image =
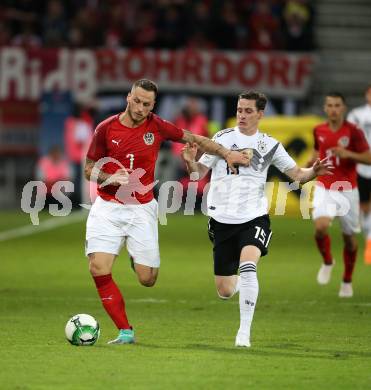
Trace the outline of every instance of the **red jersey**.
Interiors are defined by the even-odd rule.
[[[325,188],[329,189],[334,182],[341,181],[346,181],[350,183],[353,188],[357,187],[356,161],[349,159],[342,159],[332,154],[331,148],[339,146],[343,147],[354,152],[361,153],[366,151],[370,148],[362,130],[361,130],[349,122],[344,121],[340,129],[336,131],[332,131],[327,123],[321,124],[314,128],[314,147],[319,153],[320,160],[326,157],[330,157],[333,165],[334,166],[333,175],[326,175],[320,176],[316,179],[324,184]]]
[[[128,171],[141,172],[136,177],[140,188],[134,188],[132,196],[136,199],[137,203],[147,203],[153,199],[153,194],[152,185],[154,181],[154,172],[159,150],[161,143],[165,140],[180,141],[183,137],[183,130],[168,122],[162,119],[157,115],[150,113],[145,122],[139,126],[132,128],[124,126],[119,120],[119,114],[109,117],[98,125],[95,130],[91,144],[87,153],[87,158],[96,161],[106,157],[117,160],[117,162],[111,161],[104,164],[103,168],[104,172],[112,174],[116,172],[119,168],[125,167]],[[97,189],[99,196],[106,200],[116,200],[122,203],[128,203],[120,197],[114,196],[120,187],[109,185]],[[145,187],[151,188],[144,193],[142,191]],[[120,186],[124,189],[125,186]]]

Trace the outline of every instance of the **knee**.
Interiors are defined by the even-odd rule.
[[[102,275],[104,274],[103,267],[93,260],[90,260],[89,265],[89,270],[91,275],[93,276],[97,276]]]
[[[217,289],[217,293],[220,299],[226,300],[230,299],[233,295],[233,291],[232,291],[229,289],[224,287],[220,287],[218,288]]]
[[[90,273],[93,277],[96,276],[105,275],[110,273],[111,272],[109,268],[103,264],[99,262],[93,257],[92,257],[90,258],[89,259],[89,269]]]
[[[345,240],[344,244],[345,248],[348,252],[355,252],[358,248],[358,246],[356,240]]]
[[[315,236],[318,238],[322,238],[327,235],[328,229],[328,225],[326,224],[320,224],[316,226],[315,231]]]
[[[146,287],[152,287],[155,285],[157,278],[156,276],[152,275],[138,275],[138,279],[141,284],[142,285]]]

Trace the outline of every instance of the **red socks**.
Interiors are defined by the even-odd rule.
[[[343,252],[344,266],[343,282],[348,283],[352,282],[352,276],[355,264],[357,254],[357,250],[356,250],[352,252],[349,251],[344,248]]]
[[[111,274],[106,274],[108,275],[93,276],[97,289],[103,305],[108,314],[116,325],[118,329],[131,329],[127,317],[125,309],[125,302],[121,293],[119,289],[113,280]]]
[[[330,265],[332,264],[333,260],[331,252],[331,241],[329,235],[325,235],[324,237],[320,238],[316,236],[315,237],[315,241],[316,239],[317,246],[323,258],[325,264]]]

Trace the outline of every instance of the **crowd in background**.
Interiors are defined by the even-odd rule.
[[[171,49],[181,48],[212,49],[307,51],[313,49],[312,27],[313,23],[313,10],[309,0],[160,0],[156,1],[140,0],[133,1],[129,0],[2,0],[0,6],[0,46],[13,45],[28,47],[69,47],[74,48],[87,47],[91,48],[104,47],[166,48]]]

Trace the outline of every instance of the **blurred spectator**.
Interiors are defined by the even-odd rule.
[[[208,119],[205,114],[202,113],[200,109],[199,100],[194,97],[189,97],[185,103],[180,115],[174,120],[174,124],[179,127],[190,131],[195,134],[204,136],[209,137],[208,126]],[[180,156],[183,144],[174,142],[172,144],[172,150],[175,155]]]
[[[312,23],[313,25],[312,16],[312,11],[308,3],[304,0],[287,0],[283,13],[283,31],[285,42],[285,48],[290,51],[304,51],[313,50]]]
[[[9,26],[5,23],[0,21],[0,47],[3,46],[9,45],[11,41],[11,32]]]
[[[158,37],[158,30],[156,26],[156,17],[155,10],[150,7],[145,6],[139,9],[140,19],[140,24],[137,25],[132,35],[132,40],[131,42],[132,46],[140,48],[145,47],[152,47],[156,46]]]
[[[46,198],[46,206],[52,203],[56,203],[56,201],[52,195],[51,190],[54,184],[59,181],[71,180],[72,177],[71,174],[70,166],[66,158],[64,158],[61,147],[57,145],[50,148],[49,153],[45,156],[41,157],[37,163],[36,170],[36,176],[37,180],[42,180],[45,184],[47,189]]]
[[[177,126],[188,130],[195,134],[209,137],[208,124],[208,118],[200,109],[200,101],[195,97],[189,97],[186,101],[180,115],[174,120],[174,124]],[[173,179],[182,179],[181,181],[185,188],[189,180],[183,160],[181,158],[181,152],[184,145],[180,143],[171,142],[173,158]],[[198,193],[202,193],[204,187],[208,181],[208,176],[202,180],[199,181],[198,188]],[[200,157],[201,151],[197,157]]]
[[[35,33],[33,24],[31,23],[25,23],[22,30],[23,31],[18,34],[11,40],[11,44],[17,46],[21,46],[25,48],[33,48],[40,47],[42,44],[41,38]]]
[[[176,49],[185,45],[185,34],[186,28],[184,23],[186,20],[186,12],[184,7],[179,7],[173,4],[163,8],[158,9],[158,35],[157,46],[169,49]]]
[[[203,1],[191,0],[160,0],[155,2],[147,0],[73,0],[2,0],[0,6],[0,30],[3,36],[0,44],[9,43],[26,46],[36,46],[34,35],[42,40],[46,46],[53,47],[69,46],[73,48],[86,47],[147,47],[176,49],[185,47],[198,48],[213,48],[243,50],[249,49],[262,50],[286,49],[285,43],[289,50],[309,50],[313,48],[312,31],[313,12],[309,0],[213,0]],[[6,29],[10,30],[10,39],[6,38]],[[25,30],[25,24],[32,27],[30,32]]]
[[[66,44],[68,35],[67,30],[67,21],[62,2],[58,0],[50,0],[47,4],[47,10],[43,20],[43,36],[45,45],[52,47],[57,46],[62,46]]]
[[[75,47],[84,47],[89,46],[94,47],[101,46],[103,42],[102,35],[102,30],[99,15],[96,8],[88,6],[82,7],[76,12],[75,16],[72,20],[71,26],[69,30],[69,36],[70,44]]]
[[[248,37],[248,27],[246,21],[242,22],[241,15],[237,13],[237,10],[233,2],[225,2],[215,16],[216,20],[215,27],[213,34],[213,38],[220,49],[239,49],[247,47]]]
[[[195,97],[189,97],[186,101],[180,115],[176,118],[174,122],[178,127],[186,129],[195,134],[209,137],[208,122],[208,118],[200,109],[200,101]],[[177,170],[173,172],[174,178],[179,179],[185,190],[188,188],[188,184],[190,180],[186,170],[185,164],[181,158],[181,152],[183,148],[183,144],[172,142],[172,152],[174,156],[173,161],[177,161],[172,166]],[[204,188],[209,181],[209,174],[197,182],[197,198],[196,209],[200,209],[201,200]],[[197,159],[202,155],[202,152],[198,152]]]
[[[255,4],[254,9],[249,18],[250,35],[249,44],[249,48],[253,50],[277,50],[282,48],[282,40],[281,38],[278,19],[273,14],[268,0],[261,0]]]
[[[94,124],[93,119],[88,110],[80,105],[76,104],[74,113],[66,119],[64,127],[64,138],[66,153],[68,160],[72,166],[73,170],[74,184],[74,193],[72,198],[73,206],[77,208],[82,201],[82,189],[83,185],[82,164],[93,133]]]

